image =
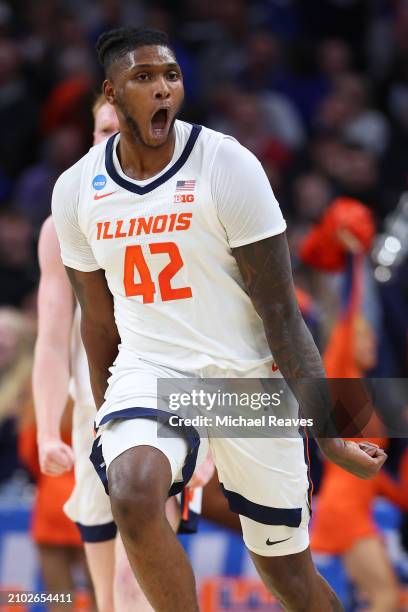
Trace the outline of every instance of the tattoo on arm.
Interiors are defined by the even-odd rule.
[[[285,234],[276,236],[234,249],[233,254],[236,259],[249,295],[264,325],[267,340],[275,361],[295,396],[305,416],[312,418],[315,424],[313,432],[317,437],[321,435],[337,435],[330,418],[331,400],[328,387],[325,381],[325,372],[319,352],[300,312],[295,294],[292,276],[289,251]],[[312,385],[309,379],[315,379]]]
[[[294,291],[289,252],[285,235],[277,236],[235,249],[233,251],[249,294],[258,313],[261,317],[264,324],[267,339],[275,360],[285,378],[323,378],[325,374],[320,355],[310,333],[301,316]]]

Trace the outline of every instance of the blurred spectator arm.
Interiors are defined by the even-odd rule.
[[[70,373],[70,339],[74,305],[74,299],[68,278],[61,260],[60,249],[53,222],[50,216],[43,225],[39,241],[39,259],[41,274],[38,298],[38,333],[35,350],[35,357],[33,371],[33,387],[39,446],[41,451],[42,444],[48,440],[60,440],[60,423],[67,402]]]

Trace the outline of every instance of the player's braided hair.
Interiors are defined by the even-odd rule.
[[[167,47],[174,51],[165,33],[161,31],[149,28],[124,27],[122,28],[114,29],[104,33],[98,38],[96,45],[96,49],[99,61],[106,72],[114,61],[124,56],[130,51],[142,46],[147,46],[158,45]]]

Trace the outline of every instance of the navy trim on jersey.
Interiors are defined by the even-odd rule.
[[[311,466],[309,454],[309,440],[306,428],[303,428],[303,432],[300,432],[302,436],[303,440],[304,459],[307,467],[308,489],[307,498],[307,502],[310,514],[312,517],[312,500],[314,488],[314,484],[311,475]]]
[[[102,418],[99,427],[109,421],[119,419],[150,418],[158,420],[164,425],[171,416],[176,417],[180,423],[181,431],[185,437],[188,444],[189,448],[182,471],[182,481],[173,483],[169,491],[169,497],[182,492],[183,488],[187,485],[193,474],[195,469],[200,442],[200,438],[198,433],[194,427],[184,425],[182,419],[173,414],[160,410],[152,408],[135,407],[120,410],[109,413]],[[96,471],[101,480],[107,494],[109,495],[106,467],[102,452],[102,446],[100,436],[97,436],[93,444],[90,459],[93,464]]]
[[[121,187],[127,190],[135,193],[139,195],[143,195],[152,191],[173,177],[183,166],[186,162],[203,127],[193,124],[188,140],[182,153],[176,162],[164,174],[145,186],[140,186],[126,179],[119,174],[116,169],[113,160],[113,150],[115,138],[117,134],[112,135],[107,142],[105,152],[105,162],[106,170],[112,180]]]
[[[259,523],[270,525],[284,525],[290,527],[299,527],[302,519],[302,508],[289,508],[289,509],[270,507],[255,503],[247,499],[238,493],[227,490],[221,482],[221,487],[224,494],[228,501],[229,505],[231,511],[251,519]]]
[[[188,492],[189,491],[188,487],[185,487],[182,492],[180,496],[180,501],[181,517],[177,533],[180,534],[195,534],[198,530],[198,526],[201,514],[191,510]],[[188,516],[184,517],[184,511],[187,504],[187,515]]]
[[[110,522],[105,524],[99,525],[87,526],[80,523],[76,521],[76,524],[80,532],[81,537],[81,541],[91,543],[102,542],[111,540],[115,538],[117,533],[117,527],[115,521]]]

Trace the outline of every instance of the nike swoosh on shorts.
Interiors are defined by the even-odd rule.
[[[287,541],[287,540],[291,539],[292,535],[291,537],[278,541],[275,541],[271,542],[268,537],[266,544],[266,545],[270,546]]]

